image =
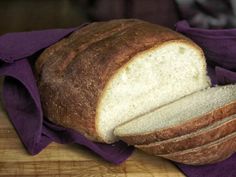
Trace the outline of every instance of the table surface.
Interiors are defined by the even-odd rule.
[[[148,155],[136,149],[130,158],[120,165],[115,165],[107,162],[102,159],[87,149],[79,145],[64,145],[53,143],[36,156],[31,156],[26,152],[17,135],[6,114],[1,105],[0,106],[0,176],[20,176],[24,177],[35,176],[63,176],[61,177],[82,176],[88,177],[91,176],[106,176],[129,177],[133,176],[144,177],[154,176],[159,177],[183,177],[184,175],[170,162],[161,158]]]

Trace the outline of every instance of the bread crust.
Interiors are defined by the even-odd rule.
[[[105,87],[109,80],[115,75],[117,71],[130,61],[131,58],[139,53],[151,48],[172,40],[182,40],[193,46],[201,52],[203,51],[187,38],[171,30],[139,20],[133,19],[128,19],[124,20],[114,20],[106,22],[102,22],[92,23],[73,33],[71,35],[46,49],[37,60],[35,66],[39,90],[44,114],[48,119],[57,124],[76,130],[88,138],[94,141],[105,142],[98,132],[97,123],[99,119],[97,115],[99,105],[99,101],[106,90]]]
[[[228,120],[223,120],[224,122],[219,121],[214,124],[218,124],[216,125],[212,125],[215,126],[208,129],[208,127],[204,128],[206,129],[201,129],[197,132],[195,132],[182,136],[171,139],[166,140],[149,144],[147,145],[138,145],[134,146],[136,147],[148,153],[148,154],[157,155],[172,153],[188,149],[197,147],[212,142],[230,134],[234,132],[236,132],[236,116],[234,117],[233,117]]]
[[[206,114],[199,117],[197,117],[186,122],[173,127],[171,127],[152,132],[150,132],[143,134],[130,135],[122,136],[117,135],[120,139],[127,143],[131,145],[143,145],[153,143],[157,141],[161,141],[191,133],[201,128],[207,127],[208,126],[217,121],[230,116],[234,114],[236,114],[236,101],[234,101],[230,103],[225,105],[224,106]]]
[[[173,161],[174,161],[190,165],[200,165],[211,164],[219,162],[224,160],[231,156],[236,150],[236,132],[233,133],[225,137],[211,143],[201,146],[195,148],[177,152],[163,155],[160,155],[161,157],[169,159]]]

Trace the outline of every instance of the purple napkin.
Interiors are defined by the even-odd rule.
[[[43,114],[36,82],[32,71],[31,64],[42,51],[44,49],[65,37],[78,28],[73,28],[69,29],[59,29],[29,32],[11,33],[1,36],[0,37],[0,75],[5,77],[3,88],[3,103],[11,121],[15,128],[22,142],[30,154],[34,155],[38,153],[53,141],[60,143],[76,143],[85,146],[106,160],[116,164],[120,163],[127,159],[131,155],[133,148],[120,141],[111,145],[100,143],[95,143],[90,141],[80,134],[70,129],[67,129],[56,125],[43,118]]]
[[[189,25],[186,21],[181,21],[176,24],[176,30],[190,38],[202,47],[205,53],[207,59],[208,67],[208,72],[213,84],[223,85],[232,83],[236,83],[236,66],[236,29],[214,30],[208,30],[204,29],[192,28]],[[187,176],[192,177],[236,177],[236,153],[228,159],[222,162],[216,164],[200,166],[193,166],[180,164],[176,163],[176,164]]]

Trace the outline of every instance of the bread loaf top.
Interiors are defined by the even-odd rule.
[[[133,57],[139,53],[167,42],[181,41],[187,45],[191,46],[197,50],[202,58],[203,65],[205,65],[203,54],[200,48],[184,36],[166,28],[139,20],[131,19],[125,20],[115,20],[107,22],[102,22],[92,23],[73,33],[45,50],[37,60],[35,66],[38,85],[44,113],[46,117],[57,124],[74,129],[80,132],[88,138],[95,141],[108,142],[99,133],[97,126],[98,122],[97,115],[103,108],[99,106],[100,102],[104,95],[108,81],[112,79],[117,72],[131,61]],[[204,83],[202,87],[206,87],[208,84]]]

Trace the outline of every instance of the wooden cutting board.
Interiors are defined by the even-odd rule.
[[[135,176],[140,177],[147,177],[151,176],[160,177],[183,177],[184,175],[172,164],[168,161],[160,158],[148,155],[140,151],[136,150],[128,160],[118,166],[107,162],[102,159],[87,149],[79,145],[64,145],[53,143],[51,144],[39,154],[35,156],[29,155],[25,150],[1,105],[0,106],[0,176],[6,176],[4,177],[15,176],[29,177],[32,176],[42,176],[46,177],[50,176],[61,177],[69,177],[76,176],[87,177],[91,176],[108,177],[112,176],[123,177],[131,177]]]

